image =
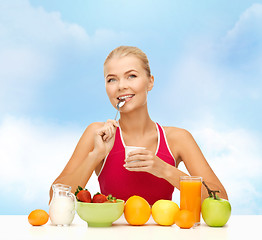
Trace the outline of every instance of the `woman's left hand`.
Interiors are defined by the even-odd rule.
[[[126,163],[124,165],[125,168],[130,171],[143,172],[147,172],[152,174],[160,178],[164,177],[164,172],[166,167],[166,163],[150,151],[145,149],[139,149],[133,151],[129,153],[127,158],[125,160]]]

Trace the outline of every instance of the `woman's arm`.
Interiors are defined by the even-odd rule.
[[[93,123],[89,125],[83,134],[78,143],[70,159],[64,169],[58,177],[53,184],[58,183],[66,184],[71,186],[72,190],[70,191],[75,192],[78,186],[86,186],[86,185],[92,174],[98,165],[105,157],[111,149],[113,145],[114,141],[114,136],[117,123],[110,120],[105,123]],[[52,198],[52,186],[50,189],[50,202]]]

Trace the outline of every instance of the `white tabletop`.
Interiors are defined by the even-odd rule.
[[[225,226],[221,228],[216,228],[208,227],[201,219],[201,225],[197,227],[189,229],[181,229],[175,225],[171,226],[158,226],[151,217],[145,225],[141,226],[132,226],[127,223],[123,215],[120,219],[113,223],[112,227],[100,228],[95,228],[87,227],[87,224],[76,215],[72,225],[68,227],[60,227],[52,226],[50,222],[42,226],[31,226],[28,222],[26,215],[0,215],[0,227],[1,239],[19,239],[23,237],[26,239],[73,239],[77,240],[86,239],[122,239],[120,240],[139,239],[180,239],[201,240],[210,239],[214,240],[229,239],[250,239],[254,230],[260,229],[262,221],[262,215],[233,215]]]

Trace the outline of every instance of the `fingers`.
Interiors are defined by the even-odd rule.
[[[114,133],[110,127],[103,127],[103,128],[99,130],[97,134],[101,136],[104,142],[105,141],[109,141],[114,135]]]
[[[143,150],[143,154],[142,155],[142,150],[138,150],[141,152],[138,152],[132,151],[125,161],[126,162],[124,165],[125,169],[129,171],[138,172],[147,172],[156,176],[156,177],[163,178],[164,174],[163,173],[166,168],[166,163],[150,151],[148,150]]]
[[[119,125],[117,121],[112,119],[108,119],[106,123],[110,123],[115,127],[119,127]]]
[[[139,149],[128,153],[127,158],[126,157],[125,161],[128,162],[136,160],[146,160],[154,158],[154,156],[151,151],[144,149]]]
[[[145,166],[146,167],[137,167],[129,168],[131,167],[126,167],[126,170],[133,172],[131,171],[136,172],[149,172],[149,167]]]
[[[129,171],[140,172],[150,172],[152,167],[152,160],[142,161],[137,160],[139,161],[134,161],[124,164],[125,169]]]
[[[124,167],[128,169],[129,168],[139,168],[144,167],[149,165],[150,161],[151,160],[153,159],[150,153],[152,152],[146,150],[142,151],[141,150],[137,150],[129,153],[127,159],[126,157]],[[149,154],[144,154],[144,153],[148,153]]]
[[[108,121],[107,119],[107,121],[102,128],[97,131],[97,134],[102,137],[103,141],[106,141],[107,142],[114,137],[116,131],[116,127],[118,127],[118,122],[114,120],[109,119]]]
[[[151,164],[150,160],[134,160],[130,162],[126,162],[124,165],[124,167],[129,168],[136,168],[145,167]]]
[[[127,163],[135,161],[146,161],[152,159],[152,156],[150,155],[145,155],[138,154],[134,155],[128,155],[128,156],[125,160],[126,164]]]
[[[111,132],[109,128],[106,128],[103,133],[104,133],[102,136],[103,141],[108,141],[112,136]]]
[[[151,151],[142,149],[138,149],[140,150],[136,150],[129,153],[127,158],[125,160],[125,164],[123,165],[127,170],[132,171],[150,172],[153,167],[155,164],[155,156]]]

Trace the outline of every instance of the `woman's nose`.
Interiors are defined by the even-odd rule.
[[[128,83],[126,79],[120,79],[118,87],[119,89],[120,90],[128,88]]]

